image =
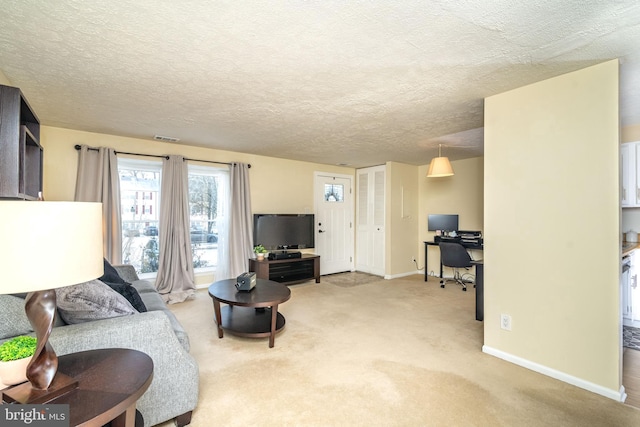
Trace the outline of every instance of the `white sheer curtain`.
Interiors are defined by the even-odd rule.
[[[122,259],[122,245],[119,177],[115,149],[105,147],[91,148],[86,145],[80,145],[75,195],[74,200],[86,202],[101,202],[103,206],[103,236],[104,256],[113,264],[120,264]]]
[[[162,172],[159,231],[159,266],[155,286],[167,303],[176,303],[194,297],[195,293],[194,273],[189,230],[190,226],[189,196],[188,185],[188,167],[182,156],[171,155],[168,159],[163,159],[163,168]]]
[[[219,179],[218,198],[218,206],[222,206],[222,210],[220,211],[216,221],[218,231],[217,266],[215,276],[215,280],[221,280],[231,278],[230,272],[229,255],[229,236],[230,198],[230,183],[229,174],[221,174]]]
[[[229,269],[226,276],[221,276],[220,279],[233,278],[248,270],[248,260],[252,255],[252,235],[253,229],[249,175],[249,165],[241,163],[233,163],[230,167],[230,203],[229,226],[229,241],[228,243]]]

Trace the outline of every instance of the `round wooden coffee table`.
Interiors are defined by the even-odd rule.
[[[276,282],[262,279],[256,279],[256,285],[251,291],[245,292],[236,291],[236,279],[230,279],[215,282],[208,288],[209,294],[213,300],[215,319],[217,326],[219,339],[223,337],[223,329],[235,335],[246,337],[269,337],[269,347],[273,348],[276,332],[282,330],[285,324],[285,317],[278,311],[278,305],[289,300],[291,293],[290,289],[286,286]],[[224,303],[228,305],[221,308],[220,303]]]

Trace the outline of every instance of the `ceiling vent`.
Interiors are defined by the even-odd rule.
[[[178,142],[181,140],[178,138],[170,137],[158,135],[156,135],[152,138],[155,140],[165,142]]]

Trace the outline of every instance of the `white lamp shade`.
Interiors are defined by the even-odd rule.
[[[103,275],[102,203],[30,201],[0,201],[0,294],[18,293],[52,289],[76,284],[95,279]]]
[[[455,175],[454,174],[452,167],[447,157],[434,157],[431,162],[428,170],[427,177],[443,177]]]

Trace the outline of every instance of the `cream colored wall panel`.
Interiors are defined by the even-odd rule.
[[[0,69],[0,84],[9,86],[13,86],[10,81],[2,71]]]
[[[605,63],[487,98],[485,102],[485,315],[484,326],[486,347],[526,363],[571,379],[601,394],[615,394],[619,390],[621,365],[619,276],[620,268],[619,130],[618,125],[618,61],[610,61]],[[512,317],[512,331],[505,331],[500,328],[501,313]]]
[[[387,181],[390,188],[388,192],[390,199],[388,215],[388,221],[390,228],[387,234],[387,247],[386,257],[389,267],[386,272],[392,277],[409,274],[416,271],[416,264],[412,262],[412,257],[418,258],[419,254],[417,250],[419,213],[418,167],[396,162],[387,162]]]

